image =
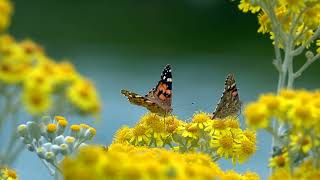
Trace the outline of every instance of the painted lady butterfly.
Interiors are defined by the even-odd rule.
[[[162,116],[165,116],[171,114],[172,110],[171,104],[172,100],[172,78],[171,67],[170,65],[166,65],[161,75],[161,78],[156,87],[151,90],[148,94],[144,96],[131,92],[127,90],[121,90],[121,93],[128,98],[128,101],[133,104],[145,107],[146,108],[153,113],[156,113]]]
[[[225,85],[224,89],[223,94],[214,111],[212,115],[212,119],[221,119],[225,118],[229,116],[234,116],[238,114],[241,108],[241,103],[236,85],[235,79],[233,74],[229,74],[226,79],[225,81]]]

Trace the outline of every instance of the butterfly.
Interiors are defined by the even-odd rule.
[[[226,77],[225,83],[224,90],[220,100],[217,105],[212,115],[212,119],[221,119],[225,118],[229,116],[236,116],[239,112],[241,108],[241,102],[239,98],[238,89],[237,90],[235,79],[233,74],[228,74],[227,79]]]
[[[127,90],[121,90],[122,94],[127,97],[129,102],[136,105],[142,106],[148,109],[150,112],[158,114],[162,116],[165,116],[171,114],[172,110],[172,105],[171,107],[172,99],[172,78],[171,65],[167,64],[169,65],[166,65],[162,72],[160,81],[158,83],[155,88],[154,88],[150,91],[144,96],[142,96],[136,93],[131,92]]]

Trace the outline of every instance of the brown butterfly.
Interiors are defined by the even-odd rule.
[[[241,103],[236,85],[235,79],[233,74],[229,74],[226,79],[225,81],[225,85],[223,93],[220,100],[217,105],[212,115],[212,119],[221,119],[225,118],[229,116],[236,116],[239,112],[241,108]]]
[[[142,106],[148,109],[150,112],[160,114],[158,115],[165,116],[171,114],[172,110],[172,105],[171,107],[172,99],[172,78],[171,67],[168,63],[168,65],[166,65],[162,72],[160,81],[158,83],[155,88],[148,92],[148,94],[144,96],[131,92],[127,90],[121,90],[121,93],[128,98],[129,102],[136,105]]]

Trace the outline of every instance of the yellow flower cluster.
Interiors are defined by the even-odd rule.
[[[276,118],[279,123],[284,123],[288,124],[295,130],[302,132],[307,129],[310,133],[313,129],[316,135],[320,133],[320,91],[310,92],[303,90],[282,90],[279,95],[271,94],[267,94],[261,95],[258,101],[249,104],[245,109],[244,114],[246,119],[246,123],[250,126],[254,128],[266,128],[271,127],[271,119]]]
[[[282,179],[299,180],[315,180],[320,179],[320,170],[319,168],[315,168],[311,161],[309,160],[307,160],[299,166],[294,169],[293,172],[291,172],[287,169],[277,169],[269,178],[269,180],[278,180]]]
[[[12,12],[12,5],[10,1],[11,0],[0,0],[0,10],[1,8],[0,15],[0,32],[4,32],[10,24]]]
[[[37,115],[49,112],[56,112],[63,113],[67,103],[72,104],[74,108],[78,111],[89,114],[97,114],[100,110],[100,104],[99,97],[94,86],[91,82],[80,75],[75,69],[72,64],[66,61],[56,62],[48,57],[42,49],[42,48],[30,40],[25,40],[17,43],[13,38],[7,35],[0,36],[0,52],[1,56],[0,61],[0,83],[8,86],[18,87],[15,89],[19,90],[20,85],[22,85],[22,100],[26,109],[29,113]]]
[[[15,170],[4,167],[0,167],[0,180],[17,180],[19,179]]]
[[[279,95],[271,94],[265,94],[260,96],[259,100],[248,105],[245,109],[244,113],[247,124],[254,128],[264,128],[274,136],[278,142],[279,149],[270,160],[270,167],[277,169],[291,169],[295,167],[305,160],[308,157],[312,157],[313,161],[318,161],[320,156],[319,148],[320,144],[320,91],[311,92],[303,90],[282,90]],[[277,124],[280,124],[287,127],[287,131],[280,134],[272,126],[272,119],[276,119]]]
[[[169,147],[175,151],[184,152],[193,152],[198,151],[206,153],[212,156],[216,161],[222,157],[228,159],[232,159],[233,163],[237,162],[242,163],[255,153],[256,149],[256,137],[254,131],[244,130],[240,129],[239,121],[231,116],[225,119],[211,119],[207,113],[201,112],[193,115],[192,121],[188,123],[178,119],[175,116],[161,117],[155,114],[147,114],[143,116],[134,128],[130,128],[126,126],[119,129],[115,136],[113,143],[131,144],[137,146],[160,147]]]
[[[258,30],[259,33],[270,33],[272,40],[275,33],[283,32],[287,34],[294,34],[294,44],[299,45],[303,44],[313,35],[315,30],[320,26],[320,2],[316,0],[288,0],[270,1],[254,0],[256,1],[248,0],[241,0],[238,6],[241,11],[245,13],[250,12],[259,14],[257,15],[260,26]],[[281,34],[282,38],[279,43],[279,47],[283,47],[285,39]],[[275,32],[275,26],[281,30],[279,32]]]
[[[233,171],[224,172],[213,162],[211,160],[210,156],[199,153],[179,153],[158,148],[136,147],[132,145],[120,144],[113,144],[105,150],[99,146],[91,146],[80,148],[78,155],[74,158],[69,157],[63,160],[61,167],[63,174],[65,180],[83,180],[90,179],[94,180],[103,179],[116,179],[123,180],[127,179],[138,180],[164,180],[168,179],[185,180],[191,179],[202,180],[207,180],[218,179],[225,180],[229,179],[238,180],[257,180],[260,178],[257,174],[249,172],[243,175],[238,174]]]

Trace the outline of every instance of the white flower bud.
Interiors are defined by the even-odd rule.
[[[57,136],[54,140],[54,143],[58,145],[60,145],[65,142],[64,138],[65,139],[63,135],[59,135],[61,136]]]
[[[31,137],[37,140],[40,139],[41,136],[40,129],[39,125],[37,123],[30,121],[28,121],[27,124],[28,133],[29,133]]]
[[[17,130],[18,134],[22,137],[26,137],[28,134],[27,126],[24,124],[22,124],[18,126]]]
[[[36,152],[38,156],[42,159],[45,159],[45,155],[46,151],[43,147],[40,147],[36,149]]]

